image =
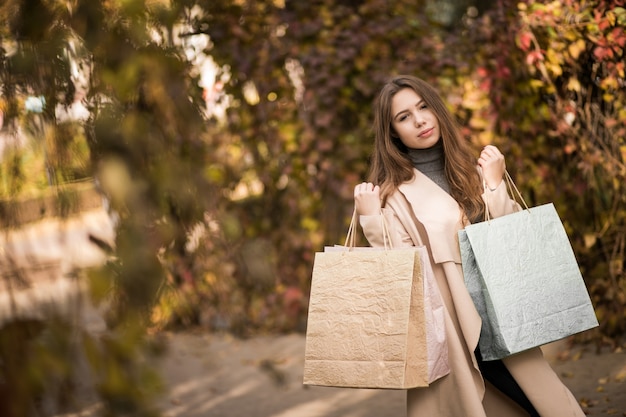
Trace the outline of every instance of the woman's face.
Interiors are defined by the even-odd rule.
[[[391,106],[392,118],[391,125],[401,141],[407,148],[416,149],[425,149],[434,146],[438,141],[440,137],[440,129],[438,119],[418,94],[413,90],[409,88],[404,88],[396,93],[392,99]]]

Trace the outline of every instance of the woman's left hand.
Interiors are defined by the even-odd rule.
[[[493,190],[499,186],[502,180],[506,168],[505,164],[505,160],[503,155],[498,148],[492,145],[487,145],[482,151],[478,160],[478,164],[482,169],[483,177],[489,189]]]

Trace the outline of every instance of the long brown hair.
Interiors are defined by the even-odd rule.
[[[369,181],[380,185],[383,206],[388,196],[402,183],[414,178],[414,167],[408,156],[408,149],[393,132],[391,106],[394,95],[401,90],[408,88],[416,92],[433,112],[439,123],[444,152],[445,175],[450,186],[451,196],[458,202],[468,219],[473,222],[481,219],[484,215],[484,203],[481,198],[482,190],[482,182],[476,166],[478,161],[473,155],[468,141],[463,138],[458,123],[447,108],[436,90],[428,83],[416,77],[408,75],[401,75],[394,78],[384,85],[374,105],[374,122],[375,144],[370,166]]]

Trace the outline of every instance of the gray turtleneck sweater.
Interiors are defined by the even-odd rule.
[[[408,149],[408,155],[413,164],[414,167],[433,181],[449,194],[450,190],[449,184],[445,176],[444,165],[444,153],[442,140],[440,139],[436,144],[429,148],[425,149]]]

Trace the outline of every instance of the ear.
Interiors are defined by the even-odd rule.
[[[390,136],[395,139],[399,139],[399,135],[397,134],[393,128],[391,128],[390,131]]]

